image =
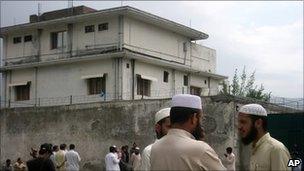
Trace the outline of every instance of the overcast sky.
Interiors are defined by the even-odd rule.
[[[167,1],[163,2],[159,1],[74,1],[72,6],[85,5],[98,10],[115,7],[123,5],[128,5],[185,25],[204,32],[210,36],[207,40],[196,42],[211,47],[217,51],[217,73],[228,76],[231,81],[236,67],[240,73],[245,65],[248,73],[256,72],[256,84],[263,84],[267,92],[271,91],[273,96],[288,97],[298,97],[303,98],[303,2],[299,1],[278,1],[264,2],[226,1],[222,2],[218,1],[214,2],[202,1]],[[29,22],[29,15],[38,13],[38,3],[42,3],[41,12],[44,12],[68,7],[68,1],[1,1],[1,27]]]

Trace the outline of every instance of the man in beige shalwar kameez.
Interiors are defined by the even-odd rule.
[[[186,94],[179,94],[181,95],[176,95],[172,98],[172,102],[170,114],[171,129],[169,130],[168,134],[158,141],[152,145],[151,154],[151,170],[225,170],[225,168],[215,152],[208,144],[202,141],[197,141],[200,137],[201,133],[201,127],[202,107],[201,98],[197,96]]]

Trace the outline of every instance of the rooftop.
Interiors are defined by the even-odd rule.
[[[69,23],[75,23],[81,21],[85,21],[91,18],[98,17],[113,15],[121,15],[130,17],[145,22],[156,25],[162,28],[167,29],[185,36],[190,38],[192,40],[197,40],[206,39],[209,37],[208,34],[202,32],[186,26],[164,18],[158,16],[138,9],[133,7],[128,6],[124,6],[112,8],[101,10],[97,10],[84,6],[79,6],[77,7],[69,8],[47,12],[42,14],[41,16],[31,15],[30,18],[31,18],[29,23],[22,24],[0,28],[0,36],[2,37],[11,32],[17,31],[23,29],[33,29],[31,28],[43,29],[43,28],[53,24],[64,23],[68,24]]]

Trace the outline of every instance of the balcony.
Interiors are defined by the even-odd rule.
[[[119,44],[117,43],[113,43],[109,44],[102,44],[86,46],[85,47],[84,49],[79,49],[71,51],[63,50],[61,52],[46,54],[37,55],[25,56],[16,57],[3,59],[3,62],[5,67],[9,67],[21,65],[26,64],[33,64],[43,62],[57,61],[65,59],[73,59],[82,57],[87,56],[94,55],[111,53],[120,51],[119,50]]]

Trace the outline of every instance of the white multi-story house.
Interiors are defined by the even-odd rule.
[[[208,35],[202,32],[132,7],[126,6],[102,10],[96,10],[83,6],[71,8],[43,13],[39,16],[31,14],[29,23],[0,28],[3,41],[3,64],[0,69],[3,75],[1,95],[4,107],[57,105],[108,100],[127,100],[157,98],[168,98],[177,93],[188,93],[200,95],[213,95],[218,93],[218,84],[228,77],[216,74],[216,50],[195,43],[196,40],[208,39]]]

